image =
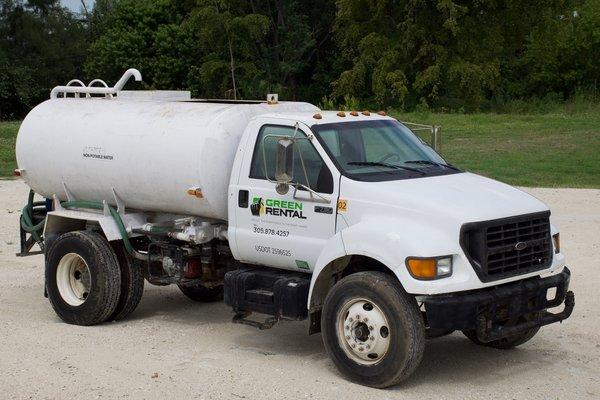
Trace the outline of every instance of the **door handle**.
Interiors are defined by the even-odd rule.
[[[238,206],[241,208],[248,208],[249,202],[249,191],[247,190],[240,190],[238,194]]]
[[[319,206],[315,206],[313,210],[317,213],[329,214],[333,214],[333,208],[331,207]]]

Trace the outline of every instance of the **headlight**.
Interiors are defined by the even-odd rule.
[[[441,257],[433,257],[429,258],[415,257],[408,257],[406,260],[406,266],[412,276],[417,279],[422,280],[431,280],[438,279],[450,276],[452,273],[452,256],[443,256]]]
[[[556,255],[558,253],[560,253],[560,235],[561,234],[557,233],[552,236],[555,251]]]

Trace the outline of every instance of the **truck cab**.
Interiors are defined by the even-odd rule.
[[[558,230],[550,224],[550,211],[545,204],[519,189],[460,169],[451,165],[403,124],[388,116],[368,113],[321,112],[290,115],[266,115],[255,118],[248,127],[239,148],[230,183],[229,199],[229,238],[234,257],[247,263],[311,274],[307,308],[311,318],[311,332],[323,330],[323,309],[333,286],[356,273],[380,272],[400,285],[403,291],[417,301],[430,338],[460,329],[477,344],[506,348],[520,344],[532,336],[540,326],[567,318],[572,310],[573,296],[567,291],[570,274],[560,249]],[[337,330],[324,335],[333,338],[327,348],[334,355],[341,340],[347,358],[371,367],[382,355],[360,346],[355,334],[341,336]],[[550,314],[544,309],[562,304],[566,297],[568,306],[562,313]],[[338,324],[354,327],[351,315]],[[374,320],[385,321],[383,310]],[[360,380],[352,370],[345,373]]]
[[[523,191],[452,165],[404,124],[384,113],[323,111],[307,103],[251,102],[193,100],[188,93],[168,92],[127,93],[121,90],[129,77],[142,78],[138,70],[129,70],[113,88],[63,86],[52,90],[52,99],[36,107],[22,124],[17,141],[18,172],[32,189],[21,219],[21,255],[29,255],[36,243],[45,257],[45,293],[56,313],[68,324],[89,325],[127,318],[135,309],[143,294],[144,282],[159,285],[176,284],[187,297],[200,303],[222,299],[233,309],[233,321],[268,330],[281,320],[308,320],[309,334],[321,333],[326,350],[337,367],[348,379],[380,389],[406,380],[420,364],[426,339],[460,331],[477,345],[508,349],[529,341],[542,326],[568,319],[574,307],[574,294],[568,290],[570,274],[560,249],[559,231],[551,224],[548,206]],[[47,200],[34,201],[36,193]],[[563,305],[562,311],[548,311]]]

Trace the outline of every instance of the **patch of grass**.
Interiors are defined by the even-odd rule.
[[[17,166],[14,152],[17,133],[21,122],[13,121],[15,122],[0,122],[0,177],[11,177],[14,170]]]
[[[487,176],[513,185],[543,187],[573,187],[600,188],[600,112],[580,112],[578,113],[558,113],[537,115],[501,114],[471,114],[393,113],[399,120],[438,125],[442,125],[442,154],[449,162],[467,170]],[[422,135],[425,140],[429,140],[428,135]]]
[[[600,112],[560,113],[523,115],[519,114],[491,114],[391,113],[402,121],[442,125],[442,154],[449,162],[467,170],[487,176],[514,185],[540,187],[571,187],[600,188]],[[16,136],[20,122],[0,122],[0,177],[10,177],[16,165],[14,150]],[[423,139],[430,140],[425,133]]]

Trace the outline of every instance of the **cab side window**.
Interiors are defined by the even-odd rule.
[[[333,194],[333,178],[331,172],[309,140],[303,139],[296,141],[294,163],[294,177],[293,182],[303,184],[320,193]],[[267,125],[262,127],[257,139],[253,156],[250,173],[250,178],[259,179],[268,179],[275,180],[276,147],[277,141],[275,137],[269,137],[265,140],[263,140],[265,136],[275,135],[276,136],[294,136],[295,127]],[[303,159],[306,170],[306,176],[302,165]],[[301,161],[300,152],[303,156]],[[303,135],[301,132],[297,135]]]

